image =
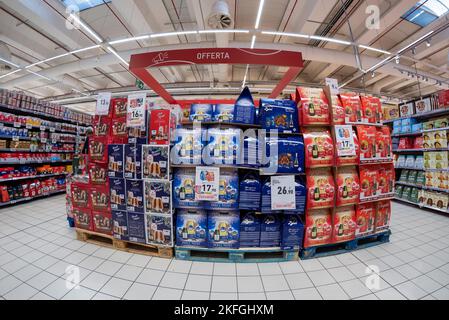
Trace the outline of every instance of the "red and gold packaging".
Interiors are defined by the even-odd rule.
[[[105,185],[103,186],[95,186],[91,188],[91,192],[90,194],[91,198],[92,210],[95,211],[103,211],[110,212],[110,193],[109,186]]]
[[[111,235],[112,235],[112,226],[113,228],[112,214],[111,212],[97,211],[92,211],[93,229],[93,231],[100,233]]]
[[[378,132],[382,133],[376,136],[377,142],[377,150],[381,158],[392,158],[392,144],[390,128],[387,126],[383,126],[379,128],[378,127]],[[378,141],[380,140],[381,142]]]
[[[338,95],[332,95],[329,93],[330,97],[331,109],[331,116],[332,124],[335,125],[341,125],[345,124],[345,113],[344,108]]]
[[[415,149],[420,149],[424,148],[424,137],[420,136],[416,136],[418,137],[415,137],[413,147]]]
[[[360,147],[358,138],[356,133],[353,129],[354,144],[355,150],[355,156],[338,156],[338,153],[336,149],[335,152],[336,166],[349,165],[358,165],[359,163],[360,151]],[[335,148],[337,147],[336,145]]]
[[[355,167],[342,167],[338,168],[338,172],[336,178],[337,183],[336,206],[341,206],[353,204],[357,204],[359,200],[360,188],[359,176]]]
[[[313,246],[327,244],[331,242],[332,232],[332,224],[331,211],[328,209],[322,209],[320,210],[311,210],[307,212],[306,217],[306,223],[304,241],[304,246],[305,248]]]
[[[100,137],[93,137],[89,139],[89,156],[90,162],[101,163],[106,164],[108,159],[107,158],[107,151],[108,139],[104,137],[98,138]]]
[[[375,232],[377,233],[382,232],[388,229],[389,229],[391,214],[391,201],[387,200],[385,201],[381,201],[377,202],[377,207],[375,223]]]
[[[334,150],[333,141],[329,130],[324,128],[311,128],[304,130],[305,157],[305,162],[306,168],[328,167],[333,165],[334,157]]]
[[[127,98],[113,98],[115,99],[111,99],[112,113],[112,117],[115,119],[125,117],[126,120],[127,112]]]
[[[413,138],[409,137],[401,137],[399,141],[398,149],[409,149],[413,148],[414,143]]]
[[[372,126],[367,126],[361,125],[357,127],[358,138],[360,145],[360,160],[371,159],[376,157],[376,131],[377,133],[376,127]]]
[[[377,195],[378,195],[378,171],[376,166],[368,165],[370,166],[362,166],[360,169],[360,184],[361,188],[360,193],[360,200]]]
[[[73,214],[76,228],[84,229],[93,231],[92,214],[90,209],[88,208],[81,208],[73,207]]]
[[[335,243],[351,240],[355,238],[356,224],[356,213],[353,205],[344,207],[336,208],[335,211],[333,225],[333,232],[332,241]]]
[[[296,98],[299,110],[299,123],[302,125],[329,125],[331,121],[330,116],[330,108],[328,99],[323,89],[317,88],[309,88],[301,87],[297,89]]]
[[[376,97],[361,96],[362,114],[362,122],[367,123],[381,123],[382,121],[382,105],[380,99]]]
[[[346,94],[341,94],[339,95],[345,112],[345,123],[361,123],[362,121],[362,113],[361,102],[359,96],[353,93],[344,93]]]
[[[106,138],[110,136],[111,124],[111,118],[108,116],[104,116],[96,115],[94,119],[93,126],[94,124],[94,132],[93,132],[95,137],[106,137]]]
[[[111,129],[112,143],[115,144],[124,144],[128,143],[128,132],[126,124],[126,117],[121,117],[123,118],[113,118],[111,124]]]
[[[90,190],[90,186],[88,184],[84,183],[76,183],[76,182],[71,184],[71,194],[73,206],[82,209],[87,208],[91,208]],[[33,197],[37,191],[37,186],[33,182],[33,184],[30,188],[30,193]]]
[[[357,224],[355,233],[356,237],[361,237],[370,234],[374,232],[375,223],[376,209],[376,205],[373,201],[372,203],[360,204],[357,206],[356,217],[356,224]]]
[[[169,138],[170,130],[170,110],[156,109],[150,111],[149,139],[149,144],[153,144],[164,145],[169,144],[170,136]]]
[[[89,165],[89,178],[90,184],[95,185],[107,185],[108,183],[108,166],[105,164],[103,164],[94,163]]]
[[[332,173],[330,169],[322,168],[317,169],[311,169],[307,170],[307,186],[308,190],[307,203],[307,209],[328,208],[334,206],[335,188],[334,179]]]

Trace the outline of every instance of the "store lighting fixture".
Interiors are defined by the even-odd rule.
[[[433,33],[434,31],[432,30],[423,36],[414,41],[405,47],[401,49],[396,53],[399,54],[400,54],[410,48],[424,39],[425,39]]]
[[[260,25],[260,22],[262,14],[265,1],[266,0],[260,0],[255,24],[255,29],[258,29]]]
[[[325,41],[333,43],[341,44],[346,45],[351,45],[351,42],[348,41],[331,38],[319,36],[313,35],[312,36],[311,34],[310,39],[317,40]]]
[[[192,34],[196,34],[199,32],[197,31],[181,31],[179,32],[171,32],[163,33],[151,34],[150,37],[152,38],[167,37],[172,36],[185,35]]]
[[[271,35],[284,36],[291,37],[304,38],[309,39],[309,35],[294,33],[279,32],[275,31],[263,31],[260,33],[267,35]]]
[[[371,76],[373,79],[375,77],[375,73],[376,72],[372,71]]]
[[[371,67],[367,70],[366,71],[365,73],[367,73],[378,68],[378,67],[382,65],[386,62],[390,60],[390,57],[389,57],[387,58],[386,58],[381,61],[375,65]]]
[[[400,58],[401,57],[397,56],[395,58],[395,63],[398,64],[400,63]]]
[[[123,63],[127,66],[129,66],[129,63],[120,56],[114,49],[109,46],[106,48],[112,53]]]
[[[1,79],[8,76],[16,73],[22,70],[23,69],[19,69],[15,70],[4,75],[0,76],[0,80]]]
[[[415,55],[416,53],[416,47],[413,47],[412,50],[412,54]]]
[[[376,52],[385,54],[390,55],[391,55],[391,53],[387,51],[380,49],[374,48],[369,46],[361,45],[362,44],[358,45],[358,47],[368,50]]]
[[[20,66],[8,60],[4,59],[0,57],[0,61],[2,61],[10,65],[15,67],[16,68],[20,68]]]
[[[206,30],[203,30],[197,31],[201,34],[218,33],[249,33],[249,30],[237,29],[210,29]]]
[[[242,88],[243,90],[246,84],[247,76],[249,69],[249,64],[247,64],[244,77],[242,84]]]
[[[100,45],[97,45],[85,48],[79,49],[66,53],[56,56],[43,60],[37,62],[27,66],[24,68],[28,69],[34,66],[44,63],[60,58],[74,54],[86,51],[100,47]]]
[[[77,16],[75,14],[71,14],[70,17],[77,23],[93,37],[94,37],[97,42],[102,43],[103,41],[98,35],[98,34],[94,31],[87,25]]]
[[[253,35],[252,38],[251,43],[251,47],[249,48],[254,49],[256,39],[256,35]]]
[[[47,77],[37,73],[30,70],[28,70],[26,71],[41,78],[49,81],[51,81],[53,80]]]
[[[142,35],[144,36],[139,36],[135,37],[122,39],[109,42],[109,45],[112,45],[124,43],[128,42],[141,40],[145,40],[150,38],[150,35]]]
[[[426,46],[429,47],[431,46],[431,38],[429,38],[426,42]]]

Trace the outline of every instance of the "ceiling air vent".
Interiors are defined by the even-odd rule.
[[[208,17],[208,26],[212,29],[228,29],[233,28],[234,22],[232,18],[230,13],[229,8],[227,1],[221,0],[217,0],[212,7],[211,12]]]

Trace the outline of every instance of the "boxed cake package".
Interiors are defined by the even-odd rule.
[[[126,202],[126,187],[125,180],[120,178],[110,178],[109,184],[110,192],[110,198],[111,208],[112,210],[121,211],[126,211],[127,207]]]
[[[111,98],[110,104],[112,108],[112,117],[116,119],[119,118],[126,117],[127,113],[127,98],[113,98],[112,100]]]
[[[260,247],[279,247],[281,239],[281,219],[279,215],[267,214],[261,216],[260,229],[261,227],[260,238]]]
[[[207,234],[208,230],[207,225],[207,213],[202,210],[191,210],[177,210],[176,227],[176,245],[181,246],[207,247]]]
[[[323,89],[319,88],[309,88],[301,87],[296,89],[296,97],[298,105],[299,113],[299,121],[301,125],[329,125],[331,122],[330,108],[328,99]]]
[[[144,180],[145,196],[145,212],[148,213],[171,214],[171,208],[172,204],[171,199],[171,181],[162,181]]]
[[[241,140],[241,130],[229,128],[225,129],[219,128],[208,128],[206,136],[206,145],[203,152],[205,156],[204,162],[211,165],[216,164],[220,165],[221,164],[238,164],[238,162],[241,158],[241,148],[240,144]]]
[[[165,246],[173,246],[173,236],[172,238],[173,229],[172,216],[163,215],[155,214],[145,214],[146,226],[146,242],[149,244],[155,244]]]
[[[391,120],[396,119],[400,117],[399,113],[399,109],[397,105],[388,105],[384,104],[383,106],[382,104],[383,118],[385,120]]]
[[[113,234],[114,238],[121,240],[127,241],[129,240],[128,227],[128,215],[126,211],[120,211],[112,210],[113,230]]]
[[[250,172],[243,176],[244,177],[240,180],[239,193],[239,209],[248,210],[260,210],[261,194],[261,182],[260,177],[257,173]]]
[[[241,215],[240,222],[240,248],[249,247],[260,247],[260,230],[261,224],[259,216],[252,212],[248,212]]]
[[[336,125],[341,125],[345,124],[345,114],[343,105],[338,95],[334,94],[331,94],[328,88],[326,88],[325,91],[328,97],[329,97],[329,101],[331,106],[331,124]]]
[[[89,185],[88,184],[80,183],[72,183],[71,188],[71,192],[72,202],[74,207],[82,209],[87,208],[91,209],[91,202],[90,195],[91,189]]]
[[[324,128],[313,128],[304,130],[305,158],[305,162],[306,168],[323,167],[328,167],[333,165],[334,161],[334,146],[332,137],[329,130]]]
[[[351,93],[343,93],[339,95],[345,112],[345,123],[361,123],[362,121],[362,108],[360,98],[357,94]]]
[[[111,212],[97,211],[92,211],[93,225],[93,231],[110,235],[114,234],[113,233],[113,225],[112,216]]]
[[[408,117],[414,114],[414,102],[410,102],[408,103],[400,104],[399,107],[400,113],[400,117]]]
[[[256,120],[256,110],[253,98],[250,91],[248,87],[245,87],[236,101],[234,107],[234,118],[233,122],[235,123],[248,124],[252,124],[256,123],[255,118]]]
[[[144,179],[165,180],[169,180],[169,146],[146,145],[142,146],[143,176]]]
[[[143,184],[144,184],[143,180],[134,180],[126,179],[126,194],[127,212],[138,213],[144,214],[144,188]]]
[[[229,211],[208,211],[208,221],[207,244],[209,248],[239,248],[240,217],[239,212]]]
[[[388,229],[390,224],[391,214],[391,202],[389,201],[381,201],[377,202],[377,208],[375,222],[375,231],[376,233],[384,231]]]
[[[238,201],[239,191],[239,178],[237,170],[229,169],[220,169],[219,186],[219,197],[218,201],[205,201],[203,205],[205,208],[212,209],[238,209],[239,205]]]
[[[334,206],[335,188],[334,182],[334,178],[330,169],[322,168],[316,169],[309,169],[307,172],[307,181],[306,185],[308,190],[307,203],[307,209],[328,208]]]
[[[361,237],[370,234],[374,232],[375,223],[376,209],[376,205],[373,201],[372,203],[360,204],[357,206],[356,217],[356,226],[355,237]]]
[[[128,235],[129,241],[133,242],[142,243],[146,243],[146,233],[145,214],[130,212],[127,213],[128,217],[127,216],[128,224]]]
[[[211,104],[192,104],[190,108],[190,121],[197,122],[209,122],[212,120],[213,110],[213,105]]]
[[[426,99],[419,100],[415,102],[416,115],[417,114],[426,113],[431,111],[431,103],[430,98],[424,98]]]
[[[92,209],[94,211],[103,211],[110,212],[111,207],[110,206],[110,195],[109,186],[105,185],[101,185],[103,186],[93,186],[90,190]]]
[[[304,225],[299,215],[286,215],[282,218],[281,233],[281,250],[287,250],[298,249],[302,247],[304,231]]]
[[[179,169],[175,171],[173,182],[173,206],[176,208],[201,208],[203,204],[195,199],[195,169],[189,169]]]
[[[373,124],[382,122],[382,107],[380,99],[376,97],[365,96],[361,96],[362,114],[362,122],[367,123],[371,123]]]
[[[355,167],[342,167],[338,168],[338,172],[336,176],[337,189],[336,198],[336,206],[341,206],[353,204],[357,204],[359,200],[360,187],[359,176]]]
[[[140,127],[128,127],[128,143],[131,144],[147,144],[148,142],[148,129],[146,124]],[[147,123],[147,121],[144,122]]]
[[[128,142],[128,130],[126,124],[126,115],[125,117],[115,118],[112,119],[111,124],[111,129],[112,143],[117,144],[124,144]]]
[[[263,172],[271,174],[278,173],[301,173],[305,171],[304,160],[304,139],[299,136],[293,136],[291,137],[269,137],[265,138],[265,149],[262,153]]]
[[[369,166],[364,166],[360,168],[360,183],[361,187],[360,196],[360,200],[378,195],[379,174],[378,167],[373,165],[367,165]]]
[[[299,132],[298,119],[297,107],[295,102],[291,100],[283,100],[267,99],[263,98],[260,100],[259,115],[259,123],[263,129],[270,130],[277,130],[281,133],[295,133]]]
[[[87,208],[78,208],[74,207],[72,212],[74,217],[76,229],[77,228],[89,230],[93,230],[92,216],[91,209]]]
[[[336,208],[334,215],[333,228],[333,242],[337,243],[339,242],[351,240],[355,238],[356,224],[356,214],[354,206],[346,206],[344,207]]]
[[[171,111],[167,109],[156,109],[150,111],[150,119],[149,130],[150,134],[149,141],[150,144],[163,145],[167,145],[170,141],[170,133]]]
[[[107,144],[107,138],[103,137],[91,137],[89,140],[89,154],[90,160],[91,162],[100,163],[107,163],[108,159],[107,158],[107,151],[108,153]]]
[[[388,126],[383,126],[377,129],[376,140],[377,145],[376,147],[377,157],[382,158],[386,158],[391,159],[393,155],[392,152],[392,143],[390,130]]]
[[[142,179],[142,145],[125,145],[124,152],[124,158],[125,162],[124,169],[124,177],[127,179]]]
[[[234,104],[217,104],[215,106],[212,118],[213,123],[214,122],[233,122],[234,118]]]
[[[89,165],[89,180],[92,185],[107,185],[108,183],[108,174],[107,165],[105,164],[99,164],[93,163]]]
[[[329,209],[322,209],[318,210],[311,210],[307,212],[306,216],[306,220],[304,240],[304,248],[331,243],[332,233],[332,217],[331,213]]]
[[[371,159],[376,157],[377,153],[376,132],[377,132],[376,127],[372,126],[367,126],[361,125],[357,127],[358,138],[360,145],[360,160]]]
[[[171,163],[176,164],[201,164],[202,152],[203,147],[206,136],[206,131],[201,129],[181,129],[176,129],[175,134],[174,145],[171,154],[175,157],[171,159]]]
[[[108,116],[95,115],[93,124],[94,128],[93,133],[95,137],[108,137],[110,136],[111,124],[111,118]]]
[[[124,149],[125,145],[121,144],[112,144],[108,145],[108,176],[112,178],[123,178],[124,176],[124,166],[123,168],[124,160]]]

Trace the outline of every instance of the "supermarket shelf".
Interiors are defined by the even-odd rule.
[[[392,123],[397,120],[401,120],[411,118],[428,118],[441,115],[448,114],[449,114],[449,108],[445,108],[443,109],[438,109],[428,112],[420,114],[416,114],[406,117],[396,118],[398,119],[387,120],[383,122],[384,124],[391,123]]]
[[[394,137],[398,137],[413,136],[418,136],[423,134],[423,133],[421,130],[420,132],[408,133],[393,134],[390,136]]]
[[[20,161],[6,162],[1,162],[0,160],[0,165],[14,165],[18,164],[21,165],[30,164],[34,164],[53,163],[72,163],[73,160],[40,160],[36,161],[32,161],[24,162]]]
[[[59,133],[77,136],[77,133],[72,131],[63,130],[59,130],[55,128],[51,127],[43,126],[34,126],[26,124],[18,123],[4,122],[0,122],[0,128],[3,124],[3,126],[7,126],[17,128],[25,128],[31,130],[36,130],[45,131],[49,131],[52,133]]]
[[[421,207],[422,206],[418,203],[415,203],[411,201],[401,198],[395,196],[393,200],[395,200],[407,203]]]
[[[404,152],[430,152],[445,151],[449,151],[449,148],[424,148],[420,149],[397,149],[392,151],[397,153]]]
[[[375,202],[381,200],[390,200],[394,198],[394,193],[389,193],[391,194],[387,194],[375,196],[369,197],[362,199],[360,199],[359,203],[364,203]]]
[[[449,210],[447,209],[441,209],[433,207],[426,205],[424,205],[420,203],[415,203],[405,199],[397,197],[394,197],[393,201],[394,200],[406,203],[417,206],[420,208],[423,208],[436,211],[439,212],[448,214],[449,212]]]
[[[392,153],[398,153],[413,152],[423,152],[424,149],[397,149],[392,151],[394,152]]]
[[[423,190],[432,191],[445,193],[449,193],[449,190],[448,189],[444,189],[433,187],[429,187],[423,186],[422,188]]]
[[[347,122],[344,124],[349,125],[360,125],[373,126],[380,127],[384,125],[385,124],[379,123],[370,123],[354,122]]]
[[[410,183],[406,182],[396,181],[395,182],[396,185],[400,185],[412,187],[420,189],[424,188],[423,187],[423,186]]]
[[[65,187],[64,189],[58,190],[53,191],[48,193],[43,194],[33,197],[21,198],[23,199],[13,200],[8,202],[0,203],[0,207],[1,207],[18,204],[19,203],[25,202],[38,199],[41,198],[58,194],[65,193],[66,191]]]
[[[75,153],[75,150],[69,151],[31,151],[28,149],[19,149],[11,148],[8,148],[4,149],[0,149],[0,152],[15,152],[32,153]]]
[[[240,123],[224,122],[210,122],[190,121],[184,121],[180,124],[183,125],[204,125],[206,126],[215,125],[227,127],[231,127],[250,128],[261,128],[261,125],[255,124],[244,124]]]
[[[69,174],[66,172],[62,173],[58,173],[52,174],[40,175],[21,177],[4,179],[0,179],[0,183],[14,181],[18,181],[32,179],[36,179],[43,178],[60,176]]]
[[[206,166],[222,168],[227,169],[238,169],[247,170],[258,171],[260,175],[268,176],[275,175],[305,175],[305,173],[304,172],[298,173],[272,173],[264,172],[264,168],[256,167],[245,166],[231,165],[221,165],[217,164],[217,165],[212,164],[208,165],[202,164],[171,164],[170,166],[173,168],[195,168],[199,166]]]
[[[43,143],[52,143],[52,139],[48,138],[29,137],[10,136],[0,136],[0,139],[11,139],[17,141],[39,141]],[[61,141],[59,140],[54,143],[72,144],[76,144],[76,142],[71,142]]]
[[[393,158],[380,158],[376,159],[368,159],[360,160],[360,165],[369,164],[392,164],[393,162]]]
[[[402,167],[396,166],[395,169],[402,169],[409,170],[424,171],[428,171],[423,168],[419,168],[407,167]]]

